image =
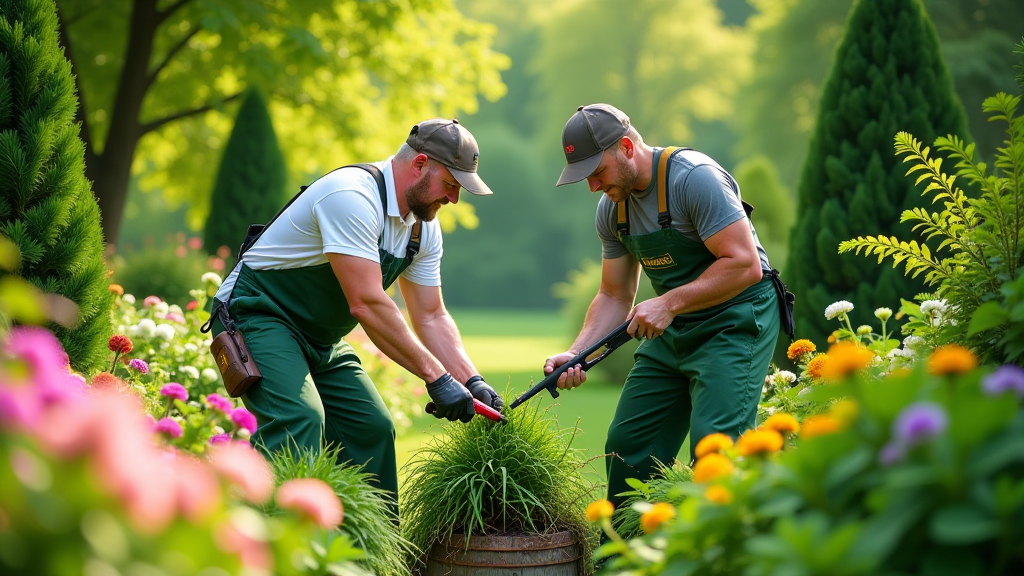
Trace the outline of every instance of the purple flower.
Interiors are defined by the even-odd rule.
[[[238,426],[247,430],[250,434],[254,434],[257,429],[257,422],[255,416],[244,408],[240,407],[233,410],[230,415],[232,422]]]
[[[908,406],[898,415],[893,425],[894,442],[903,446],[909,447],[939,435],[945,431],[948,426],[948,417],[942,407],[934,403],[920,402]]]
[[[1001,395],[1006,392],[1012,391],[1018,398],[1024,398],[1024,369],[1011,365],[1005,365],[983,378],[981,383],[983,392],[991,396]]]
[[[170,417],[165,417],[156,422],[154,429],[157,432],[166,434],[174,438],[182,437],[183,431],[179,423]]]
[[[132,359],[128,364],[129,368],[133,369],[141,374],[146,374],[150,371],[148,365],[144,360],[138,359]]]
[[[215,393],[206,396],[206,401],[209,406],[224,413],[226,415],[230,416],[234,407],[231,401]]]
[[[879,462],[884,466],[889,466],[902,461],[906,454],[906,450],[904,446],[897,442],[891,442],[882,448],[882,449],[879,453]]]
[[[226,444],[230,443],[231,437],[228,433],[223,433],[212,436],[209,440],[210,445],[219,445]]]
[[[188,398],[188,393],[184,386],[183,387],[180,383],[172,382],[163,386],[160,390],[160,394],[164,396],[186,402]]]

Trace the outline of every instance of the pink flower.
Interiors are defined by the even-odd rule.
[[[210,268],[217,271],[222,271],[225,267],[225,262],[222,258],[216,257],[209,258],[207,263]]]
[[[197,237],[190,237],[187,242],[189,247],[193,250],[198,250],[202,248],[203,242],[201,238]]]
[[[278,488],[275,500],[279,507],[294,512],[300,516],[311,520],[319,526],[326,529],[333,529],[341,524],[344,516],[342,503],[331,487],[321,480],[312,478],[300,478],[286,481]]]
[[[274,563],[270,550],[266,543],[255,539],[251,535],[252,531],[250,526],[239,527],[235,524],[241,524],[247,518],[236,516],[228,519],[217,525],[214,530],[214,541],[219,548],[226,552],[237,554],[242,564],[247,567],[252,568],[261,573],[270,573]]]
[[[187,254],[187,248],[184,246],[178,246],[175,250],[175,255],[179,258],[183,258],[188,255]]]
[[[257,427],[257,422],[255,416],[246,409],[241,407],[240,407],[233,410],[230,415],[232,422],[238,426],[247,430],[251,434],[255,434]]]
[[[192,457],[179,454],[175,463],[176,495],[177,505],[182,514],[193,523],[199,522],[207,518],[219,508],[221,497],[220,487],[216,474],[205,464]]]
[[[226,415],[230,416],[234,407],[231,401],[215,393],[214,394],[210,394],[205,397],[207,404],[212,408],[221,411]]]
[[[146,297],[143,302],[143,306],[147,308],[152,307],[162,302],[161,298],[155,295],[151,295]]]
[[[185,319],[183,315],[179,313],[175,312],[169,312],[163,317],[167,320],[179,323],[185,323]]]
[[[198,306],[198,302],[196,300],[192,300],[186,305],[186,309],[187,311],[191,311],[195,310]]]
[[[243,443],[227,443],[229,444],[212,446],[210,450],[210,462],[213,467],[228,484],[237,487],[241,492],[243,497],[252,503],[261,504],[269,498],[274,488],[274,479],[272,471],[263,457],[254,449]]]
[[[133,369],[141,374],[146,374],[150,371],[148,365],[144,360],[138,359],[132,359],[128,364],[129,368]]]
[[[209,440],[209,445],[221,445],[230,443],[231,439],[230,434],[226,433],[223,433],[212,436]]]
[[[184,402],[186,402],[188,398],[188,393],[184,386],[183,387],[180,383],[172,382],[163,386],[160,390],[161,395]]]
[[[170,417],[165,417],[156,422],[154,429],[155,432],[166,434],[173,438],[178,438],[182,436],[183,431],[179,423]]]
[[[218,248],[216,252],[217,256],[223,259],[227,259],[232,255],[232,251],[230,247],[226,245],[223,245]]]

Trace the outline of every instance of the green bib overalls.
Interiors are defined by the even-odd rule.
[[[656,470],[655,460],[671,465],[689,432],[691,460],[696,443],[709,433],[720,432],[735,437],[754,426],[764,380],[779,332],[780,320],[778,300],[771,280],[767,273],[762,280],[726,302],[699,311],[677,315],[660,337],[642,342],[635,354],[635,363],[627,377],[609,432],[606,445],[609,500],[618,507],[624,499],[615,495],[631,490],[626,481],[629,477],[647,481]],[[626,203],[619,203],[619,234],[627,251],[640,262],[658,296],[698,278],[717,259],[701,242],[695,242],[671,227],[666,191],[668,160],[674,149],[665,148],[656,164],[661,231],[629,236]]]
[[[258,430],[251,441],[271,453],[289,443],[305,448],[342,445],[339,462],[349,461],[365,466],[365,471],[374,474],[380,487],[397,495],[397,477],[394,424],[380,395],[364,370],[353,348],[343,339],[357,324],[330,263],[296,269],[252,270],[243,262],[228,303],[228,313],[242,333],[263,378],[242,396],[245,407],[257,417]],[[420,222],[416,222],[404,257],[398,257],[379,247],[383,287],[388,288],[410,264],[419,247]],[[386,219],[387,198],[383,178],[377,178]],[[214,335],[225,329],[218,320],[214,325]]]

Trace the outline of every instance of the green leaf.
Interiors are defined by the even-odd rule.
[[[647,484],[638,479],[634,478],[629,478],[625,480],[629,486],[642,493],[645,495],[650,495],[650,489]]]
[[[980,332],[997,327],[1005,323],[1008,318],[1008,314],[997,301],[992,300],[985,303],[978,307],[972,315],[968,329],[968,335],[972,336]]]
[[[942,508],[933,515],[929,523],[929,535],[937,542],[950,545],[963,545],[979,543],[989,539],[996,535],[998,524],[996,520],[978,508],[968,504],[954,504]]]
[[[980,479],[989,477],[1014,462],[1024,462],[1024,438],[1009,432],[979,446],[973,453],[967,465],[966,470],[969,477],[973,479]]]

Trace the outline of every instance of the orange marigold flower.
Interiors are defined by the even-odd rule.
[[[711,453],[699,459],[693,469],[693,477],[694,481],[699,483],[708,482],[727,475],[731,474],[734,469],[734,465],[730,459],[718,453]]]
[[[732,500],[732,494],[728,489],[723,486],[717,485],[713,485],[708,487],[705,493],[705,497],[711,502],[723,505],[729,504]]]
[[[776,413],[769,417],[759,428],[764,429],[773,430],[779,433],[794,433],[799,431],[800,426],[795,417],[787,413]]]
[[[840,431],[840,422],[835,418],[829,415],[816,415],[803,420],[800,437],[805,440],[816,436],[834,433]]]
[[[853,342],[839,342],[831,347],[827,355],[829,360],[822,368],[822,376],[828,380],[836,380],[841,379],[870,366],[875,356],[873,352]]]
[[[927,366],[928,372],[935,375],[961,374],[969,372],[978,366],[978,359],[969,349],[957,344],[949,344],[936,349],[929,358]]]
[[[812,353],[816,351],[816,347],[814,343],[807,339],[800,339],[793,342],[788,348],[787,353],[787,357],[791,360],[795,361],[802,357],[803,355]]]
[[[807,366],[807,371],[809,376],[815,379],[822,379],[828,363],[830,359],[827,354],[818,354],[810,360]]]
[[[830,415],[844,426],[848,426],[855,422],[859,414],[859,405],[855,400],[849,399],[844,399],[833,405],[830,410]]]
[[[663,502],[654,504],[648,511],[641,515],[640,522],[645,532],[650,533],[654,533],[661,524],[675,516],[675,508],[671,505]]]
[[[781,450],[784,443],[782,435],[774,429],[759,429],[757,430],[749,430],[742,435],[737,442],[737,453],[742,456],[749,456],[764,453],[773,453]]]
[[[835,333],[833,333],[828,336],[827,341],[829,344],[833,344],[837,342],[837,337]]]
[[[107,372],[102,372],[92,377],[91,386],[93,390],[117,391],[126,387],[125,382],[119,378]]]
[[[702,458],[708,454],[721,452],[732,447],[734,443],[732,438],[726,434],[718,433],[714,433],[704,437],[698,443],[695,449],[695,455],[697,459]]]
[[[126,354],[132,351],[133,347],[133,344],[129,338],[125,335],[115,334],[108,339],[108,346],[109,350],[122,354]]]
[[[109,291],[118,296],[124,295],[124,290],[122,286],[118,284],[110,284],[108,287]]]
[[[614,511],[614,505],[609,501],[605,499],[597,500],[588,505],[586,512],[587,519],[592,522],[596,522],[611,517]]]

